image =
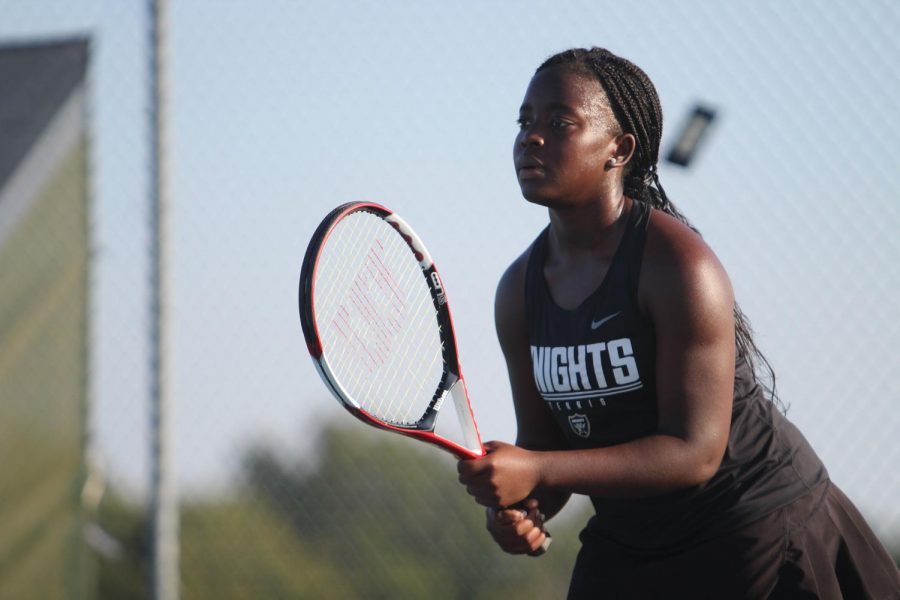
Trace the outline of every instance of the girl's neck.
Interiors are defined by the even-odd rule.
[[[607,255],[614,252],[620,238],[621,228],[632,202],[633,201],[620,194],[616,199],[588,204],[583,206],[559,209],[550,209],[550,225],[549,239],[551,252],[561,258],[566,257],[575,258],[586,254],[595,255]]]

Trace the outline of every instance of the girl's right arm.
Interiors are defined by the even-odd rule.
[[[499,282],[495,300],[495,321],[498,337],[507,365],[517,423],[517,446],[531,450],[553,450],[567,448],[566,441],[547,405],[537,389],[534,378],[528,336],[527,312],[525,302],[525,275],[529,251],[525,251],[506,271]],[[569,493],[535,489],[531,497],[537,501],[539,511],[547,520],[558,513],[570,498]]]

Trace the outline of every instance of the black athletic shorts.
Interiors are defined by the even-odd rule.
[[[569,591],[569,600],[634,598],[671,599],[680,598],[725,600],[777,598],[794,599],[900,599],[900,570],[849,499],[827,479],[798,500],[739,530],[707,541],[672,555],[649,557],[623,551],[622,547],[583,533],[583,545],[576,562]]]

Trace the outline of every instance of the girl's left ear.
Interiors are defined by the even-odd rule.
[[[636,139],[634,135],[630,133],[620,135],[616,139],[616,144],[613,157],[615,161],[616,166],[623,166],[627,164],[633,155],[636,148]]]

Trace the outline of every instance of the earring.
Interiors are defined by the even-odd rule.
[[[613,167],[616,165],[617,161],[614,157],[612,157],[607,161],[607,165],[611,167]]]

